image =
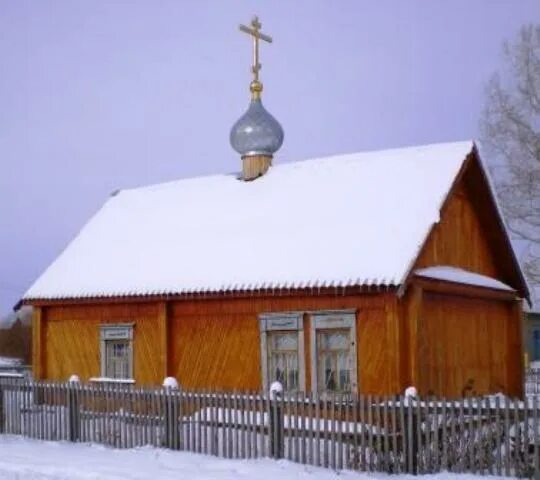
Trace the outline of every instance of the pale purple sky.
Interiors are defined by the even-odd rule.
[[[275,163],[346,152],[464,139],[477,136],[485,82],[500,64],[502,40],[514,37],[523,23],[540,22],[540,0],[308,1],[88,1],[2,0],[0,10],[0,316],[8,310],[114,190],[197,175],[238,170],[241,161],[228,144],[229,128],[247,106],[251,44],[236,28],[257,12],[266,32],[274,36],[274,45],[262,47],[264,103],[285,128],[285,143],[276,156]]]

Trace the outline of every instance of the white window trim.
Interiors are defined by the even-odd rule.
[[[112,340],[129,340],[128,356],[129,368],[129,377],[125,379],[117,379],[120,380],[133,380],[133,373],[134,369],[133,362],[133,337],[134,323],[123,323],[121,324],[104,324],[100,326],[100,354],[101,378],[106,378],[106,342]]]
[[[318,389],[318,370],[317,365],[318,357],[316,337],[317,338],[317,329],[342,329],[346,328],[350,329],[351,343],[351,353],[353,364],[351,370],[351,393],[358,393],[358,387],[357,364],[358,366],[357,347],[356,322],[356,311],[352,310],[334,310],[328,311],[311,312],[310,344],[311,360],[311,388],[313,393],[317,393]]]
[[[267,348],[268,344],[267,339],[268,332],[275,331],[298,331],[298,352],[299,360],[298,364],[299,386],[299,391],[305,391],[305,357],[304,340],[303,317],[303,312],[278,312],[274,313],[267,313],[259,315],[261,364],[263,392],[269,387],[268,372],[268,352]]]

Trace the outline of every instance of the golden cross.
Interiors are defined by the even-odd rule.
[[[262,25],[259,21],[258,17],[254,16],[251,22],[251,28],[241,24],[239,27],[240,31],[241,31],[250,35],[253,37],[253,64],[251,69],[253,74],[253,81],[259,84],[259,72],[261,68],[261,64],[259,62],[259,40],[263,40],[269,43],[272,43],[272,37],[271,37],[260,32]]]

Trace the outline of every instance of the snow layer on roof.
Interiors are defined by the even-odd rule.
[[[501,290],[514,291],[514,289],[502,282],[493,278],[459,268],[448,266],[435,266],[422,269],[415,270],[415,275],[423,277],[458,283],[483,287]]]
[[[473,144],[468,141],[372,152],[349,154],[274,166],[263,177],[251,182],[239,181],[235,175],[219,175],[181,180],[169,183],[122,191],[109,200],[27,292],[23,298],[60,298],[244,290],[314,286],[380,284],[399,284],[406,274],[432,224],[438,221],[440,207]]]

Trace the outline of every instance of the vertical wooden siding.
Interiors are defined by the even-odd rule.
[[[400,352],[397,331],[398,321],[394,306],[396,295],[388,293],[346,297],[330,297],[261,298],[185,301],[172,303],[170,313],[170,371],[186,388],[245,389],[261,389],[260,344],[258,314],[266,312],[347,309],[357,309],[358,374],[360,390],[365,393],[399,392],[399,358]],[[309,313],[304,317],[305,343],[306,387],[310,389],[309,367],[311,363]]]
[[[431,390],[440,395],[459,395],[469,378],[473,379],[478,393],[495,392],[503,385],[506,392],[516,393],[520,391],[521,371],[515,366],[521,362],[521,349],[514,337],[518,329],[518,316],[511,302],[502,302],[431,294],[410,288],[403,300],[402,316],[406,333],[407,359],[408,365],[404,378],[422,389],[424,394]],[[441,219],[433,228],[422,249],[413,269],[439,265],[451,265],[499,279],[520,291],[521,283],[503,232],[497,220],[497,213],[476,159],[472,160],[454,188],[441,211]],[[517,381],[509,377],[508,370],[515,376]],[[507,349],[508,342],[512,342],[513,349]]]
[[[258,315],[265,312],[352,309],[358,310],[357,337],[358,350],[357,365],[360,391],[367,393],[400,392],[399,376],[400,354],[395,294],[390,293],[350,296],[223,299],[195,299],[166,303],[87,304],[43,308],[47,316],[42,328],[46,339],[42,365],[45,379],[64,380],[76,372],[83,380],[100,375],[100,350],[99,325],[111,323],[134,323],[134,374],[137,384],[159,384],[165,375],[176,376],[185,388],[217,388],[227,390],[261,389],[260,343]],[[310,388],[310,314],[304,315],[306,382]]]
[[[35,307],[33,312],[32,321],[32,367],[34,378],[38,380],[44,378],[44,359],[43,350],[44,346],[43,323],[44,323],[43,316],[43,310],[39,307]]]
[[[520,334],[513,310],[513,302],[461,297],[429,292],[424,292],[420,318],[418,347],[419,379],[418,387],[422,394],[433,394],[457,397],[466,394],[479,395],[496,392],[503,392],[515,395],[521,395],[520,389],[513,378],[521,379],[521,374],[515,360],[520,356],[519,352],[512,351],[512,340]]]
[[[136,383],[149,384],[161,382],[164,371],[161,360],[160,324],[158,320],[158,304],[141,303],[131,304],[111,304],[77,305],[58,307],[47,307],[45,329],[46,340],[45,357],[45,374],[47,379],[65,380],[72,374],[77,374],[83,379],[100,376],[100,325],[115,323],[134,323],[134,371]]]
[[[486,234],[481,224],[479,216],[472,204],[465,188],[462,184],[453,194],[442,213],[441,220],[433,229],[416,263],[415,268],[421,268],[433,265],[451,265],[480,273],[492,277],[499,278],[494,248],[489,244]]]
[[[496,278],[513,287],[523,297],[527,296],[526,288],[500,218],[490,190],[479,164],[479,159],[473,156],[467,164],[465,171],[453,189],[441,211],[441,219],[433,228],[415,263],[414,268],[420,268],[435,265],[451,265]]]

